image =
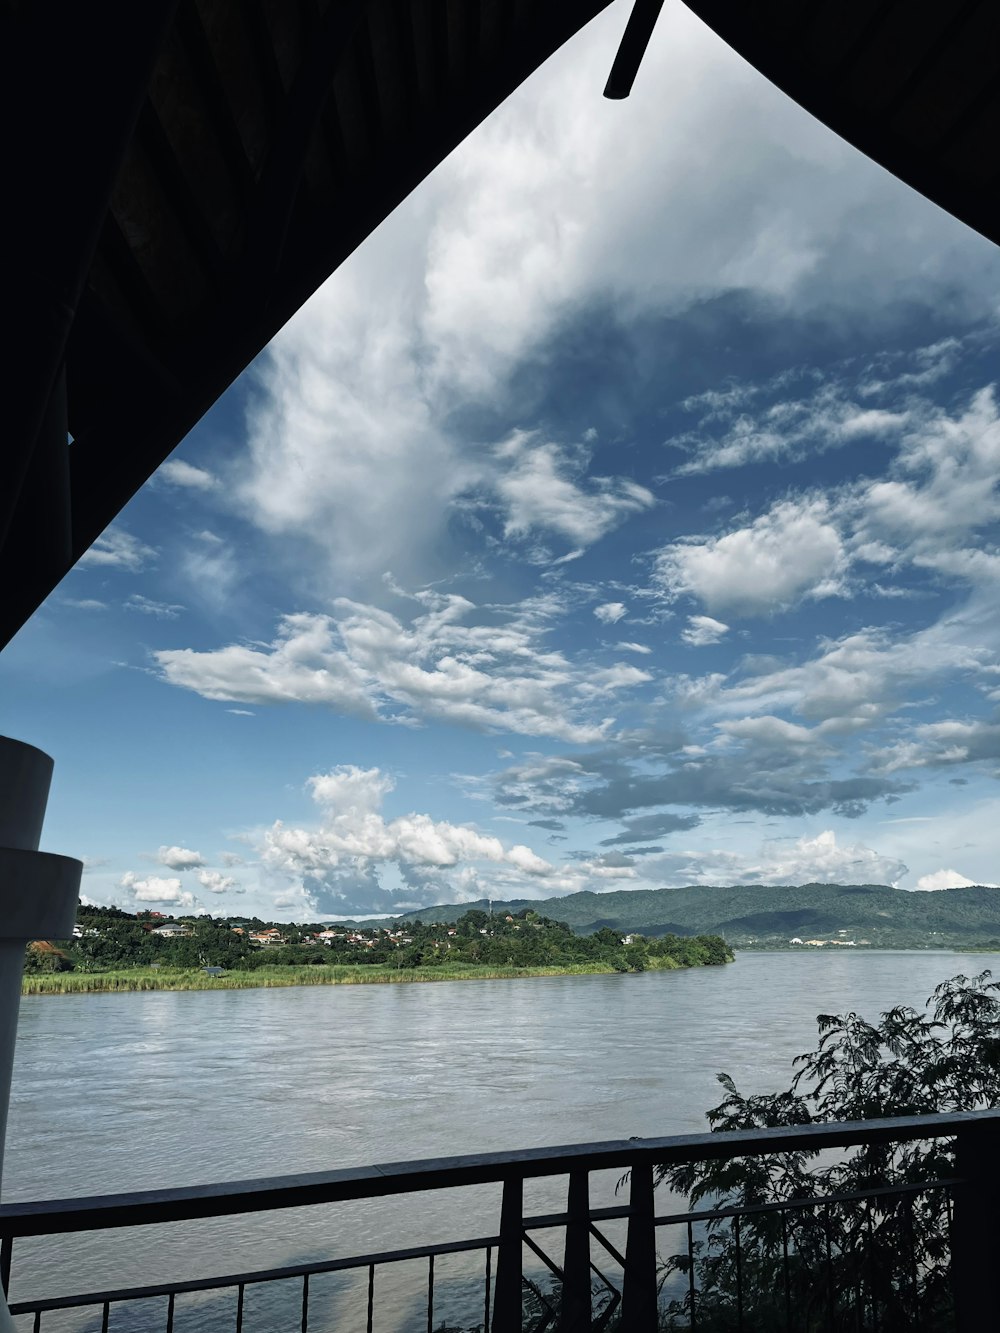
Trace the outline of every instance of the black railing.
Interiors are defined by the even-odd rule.
[[[228,1292],[227,1305],[213,1307],[211,1327],[250,1333],[244,1309],[248,1289],[262,1283],[297,1283],[302,1295],[296,1318],[303,1333],[323,1327],[310,1312],[310,1278],[352,1272],[363,1284],[356,1327],[375,1328],[381,1272],[392,1265],[421,1266],[420,1299],[429,1333],[435,1326],[435,1261],[447,1256],[481,1255],[479,1293],[460,1328],[516,1333],[525,1328],[575,1333],[598,1329],[650,1333],[660,1329],[823,1330],[953,1329],[958,1333],[993,1327],[1000,1304],[1000,1111],[981,1112],[611,1142],[378,1165],[319,1173],[108,1196],[0,1206],[0,1279],[8,1290],[15,1240],[336,1203],[487,1184],[503,1186],[497,1234],[196,1279],[13,1302],[11,1314],[30,1317],[37,1333],[49,1311],[92,1310],[104,1330],[139,1325],[113,1322],[113,1311],[136,1302],[161,1301],[156,1326],[172,1333],[178,1298],[204,1292]],[[884,1183],[850,1193],[656,1214],[654,1180],[659,1166],[943,1138],[954,1140],[954,1172],[935,1179]],[[910,1244],[916,1210],[940,1219],[940,1255],[935,1261],[947,1284],[948,1300],[925,1307],[929,1259]],[[546,1177],[569,1177],[565,1211],[525,1216],[524,1182]],[[629,1175],[628,1202],[595,1209],[590,1203],[590,1176],[605,1169]],[[710,1289],[699,1256],[713,1245],[726,1251],[725,1279]],[[672,1229],[681,1233],[681,1250],[663,1259],[656,1237]],[[546,1251],[544,1233],[556,1232],[562,1250],[557,1260]],[[624,1245],[608,1237],[609,1224],[625,1227]],[[880,1232],[892,1238],[892,1262],[878,1242]],[[830,1227],[835,1214],[846,1226]]]

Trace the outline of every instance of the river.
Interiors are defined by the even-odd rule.
[[[813,953],[744,953],[729,967],[667,972],[396,985],[24,997],[22,1003],[4,1175],[4,1201],[123,1191],[336,1168],[377,1161],[704,1130],[704,1111],[721,1099],[715,1074],[725,1069],[747,1093],[787,1087],[793,1057],[816,1044],[816,1014],[854,1009],[870,1018],[900,1002],[922,1009],[935,984],[959,972],[974,974],[997,963],[994,955],[826,950]],[[12,1298],[262,1267],[495,1230],[497,1193],[482,1189],[401,1204],[382,1201],[258,1216],[21,1244],[15,1251]],[[330,1329],[364,1328],[364,1318],[341,1279],[329,1281]],[[419,1327],[417,1310],[389,1300],[376,1328]],[[47,1316],[42,1327],[53,1332],[100,1327],[77,1316]],[[552,1184],[539,1184],[527,1193],[527,1208],[558,1206]],[[179,1307],[175,1333],[216,1326]],[[110,1326],[125,1333],[147,1327],[130,1316]]]

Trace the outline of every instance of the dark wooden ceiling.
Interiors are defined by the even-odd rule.
[[[0,90],[6,138],[4,230],[8,438],[0,464],[0,645],[9,639],[195,423],[303,302],[435,165],[561,44],[608,4],[608,0],[141,0],[102,0],[5,0],[0,7]],[[1000,4],[880,3],[875,0],[689,0],[690,7],[761,71],[844,137],[994,241],[1000,240],[997,152]],[[639,0],[651,25],[657,0]]]
[[[897,176],[996,243],[1000,243],[1000,4],[995,0],[803,0],[686,0],[687,4],[735,50],[816,117]]]

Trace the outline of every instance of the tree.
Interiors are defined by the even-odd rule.
[[[920,1328],[926,1333],[951,1328],[947,1192],[929,1189],[784,1211],[761,1211],[742,1214],[738,1248],[732,1218],[714,1218],[704,1226],[691,1248],[666,1260],[665,1281],[682,1274],[686,1286],[693,1281],[698,1329],[708,1333],[735,1328],[738,1295],[753,1328],[783,1327],[786,1308],[791,1308],[802,1331],[879,1328],[884,1333]],[[797,1070],[786,1092],[744,1097],[728,1074],[718,1075],[727,1095],[707,1116],[713,1132],[973,1110],[1000,1104],[1000,985],[986,972],[972,979],[960,975],[939,985],[928,1001],[930,1016],[902,1006],[884,1013],[874,1026],[855,1013],[818,1016],[818,1048],[797,1058]],[[926,1140],[846,1148],[832,1163],[814,1150],[659,1168],[658,1179],[687,1197],[691,1208],[739,1208],[834,1195],[854,1195],[886,1185],[928,1182],[954,1175],[954,1146],[951,1140]],[[665,1328],[689,1328],[691,1292],[668,1302]]]

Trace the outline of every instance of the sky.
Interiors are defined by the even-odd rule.
[[[995,370],[1000,337],[1000,251],[839,140],[769,84],[679,4],[665,8],[628,101],[600,96],[630,7],[616,3],[562,49],[437,169],[329,280],[185,440],[0,657],[0,730],[48,750],[57,766],[42,847],[84,858],[86,899],[128,908],[304,921],[401,911],[444,902],[689,885],[872,881],[925,891],[1000,880],[1000,425]]]

